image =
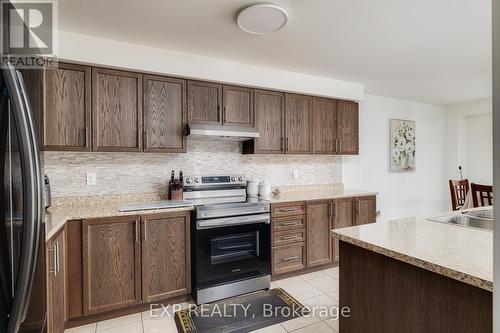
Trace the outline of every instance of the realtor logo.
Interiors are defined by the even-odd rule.
[[[2,54],[7,55],[26,56],[30,55],[45,56],[50,56],[54,54],[54,37],[56,13],[55,9],[56,3],[53,1],[33,1],[29,2],[21,1],[4,1],[0,1],[1,5],[2,29],[1,33],[2,39]]]

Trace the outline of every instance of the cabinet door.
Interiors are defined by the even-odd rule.
[[[66,289],[65,266],[65,234],[63,229],[48,245],[48,272],[49,276],[48,283],[48,331],[55,333],[63,333],[66,319]]]
[[[92,68],[92,87],[93,149],[95,151],[142,151],[142,75],[134,73],[122,71]]]
[[[312,153],[312,118],[311,97],[307,96],[290,94],[286,94],[285,97],[285,149],[286,153],[299,154],[303,154]]]
[[[222,85],[213,83],[196,81],[188,81],[188,122],[195,123],[222,124],[222,115],[221,111],[222,97]]]
[[[302,242],[296,243],[274,247],[272,249],[272,257],[271,274],[276,275],[294,272],[306,268],[306,245]]]
[[[90,151],[90,145],[91,76],[91,67],[71,64],[58,63],[56,68],[44,68],[44,96],[42,136],[42,149],[48,150]]]
[[[119,217],[83,220],[83,271],[84,299],[84,315],[89,315],[130,306],[141,303],[141,289],[140,216],[128,216],[126,217]]]
[[[143,216],[142,221],[142,282],[143,298],[144,302],[151,302],[183,295],[190,293],[190,235],[189,214],[185,212],[147,216]]]
[[[355,225],[354,212],[354,206],[355,202],[353,198],[348,198],[346,199],[338,199],[333,202],[334,206],[333,210],[334,220],[333,225],[334,229],[347,227]],[[339,262],[339,240],[333,236],[334,245],[333,249],[334,253],[334,258],[335,262]]]
[[[315,154],[335,154],[337,150],[337,118],[336,101],[332,99],[322,98],[315,98],[313,100],[313,126],[314,130],[313,137],[313,150]]]
[[[255,124],[259,134],[259,138],[255,140],[255,153],[284,153],[284,93],[260,90],[255,90]]]
[[[143,84],[144,100],[144,151],[153,152],[186,152],[186,138],[184,134],[184,130],[186,122],[186,80],[155,76],[144,76]]]
[[[307,266],[310,267],[330,263],[333,261],[332,254],[332,239],[330,230],[332,229],[332,212],[333,208],[332,201],[316,201],[307,203]]]
[[[366,197],[360,197],[356,198],[356,225],[359,225],[371,223],[376,223],[376,196],[368,196]]]
[[[253,89],[235,86],[229,86],[223,85],[223,99],[224,109],[223,123],[227,125],[234,125],[242,127],[253,127],[254,122],[253,111]]]
[[[339,154],[348,155],[355,155],[359,153],[359,126],[358,103],[345,101],[337,101],[337,118],[338,152]]]

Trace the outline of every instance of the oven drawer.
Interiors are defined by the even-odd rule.
[[[305,203],[303,202],[297,202],[293,203],[277,204],[271,205],[272,212],[272,216],[273,218],[278,217],[288,216],[299,215],[304,215],[305,213]]]
[[[273,235],[272,242],[272,246],[278,246],[282,245],[295,243],[300,242],[305,242],[306,238],[306,230],[307,229],[304,228],[300,229],[292,230],[288,231],[274,232]]]
[[[275,275],[287,273],[306,268],[306,248],[305,243],[296,243],[294,244],[281,246],[272,248],[272,274]]]
[[[281,218],[276,218],[272,220],[272,228],[273,232],[284,231],[301,228],[305,228],[306,226],[305,220],[305,216],[291,216],[293,217]]]

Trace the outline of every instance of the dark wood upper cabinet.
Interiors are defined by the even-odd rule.
[[[221,110],[223,90],[222,85],[214,83],[197,81],[188,81],[188,123],[195,123],[222,124],[222,114]]]
[[[93,122],[92,126],[93,146],[93,151],[142,151],[142,75],[130,72],[97,68],[92,68],[92,114]]]
[[[285,152],[293,154],[308,154],[312,153],[312,98],[308,96],[291,94],[285,94]]]
[[[141,261],[140,216],[126,216],[84,220],[82,231],[83,265],[83,288],[84,316],[122,308],[141,303]]]
[[[355,218],[355,225],[359,225],[371,223],[376,223],[376,196],[367,196],[365,197],[360,197],[356,198],[355,205],[355,210],[356,214]]]
[[[337,101],[331,99],[314,97],[312,102],[313,106],[313,126],[314,130],[313,137],[313,150],[315,154],[334,154],[337,150]]]
[[[338,150],[338,154],[347,155],[355,155],[359,153],[359,118],[358,103],[346,101],[337,101],[337,122]]]
[[[65,328],[66,316],[66,265],[65,267],[66,259],[65,255],[66,249],[65,233],[63,229],[48,242],[47,246],[48,286],[48,332],[63,333]]]
[[[354,212],[355,199],[351,198],[347,198],[345,199],[338,199],[334,200],[333,205],[333,229],[342,228],[351,226],[355,225]],[[335,263],[339,261],[339,240],[332,235],[334,241],[334,245],[333,250]]]
[[[246,141],[243,145],[243,154],[263,153],[268,154],[280,154],[284,153],[284,94],[279,92],[262,90],[254,90],[254,97],[255,126],[259,133],[259,139]]]
[[[49,67],[43,69],[44,77],[44,95],[42,127],[42,149],[49,150],[90,151],[90,131],[91,119],[90,115],[91,105],[91,68],[87,66],[60,63],[54,68]]]
[[[142,221],[142,289],[144,302],[151,302],[183,295],[190,293],[191,288],[190,277],[191,279],[190,260],[190,234],[189,213],[183,212],[169,213],[154,215],[143,216]]]
[[[254,122],[253,111],[254,113],[253,100],[253,89],[244,87],[223,85],[223,125],[234,125],[246,127],[253,127]]]
[[[186,139],[185,135],[186,115],[186,80],[157,76],[144,75],[143,79],[144,109],[143,113],[144,119],[143,143],[144,151],[151,152],[186,152]]]
[[[317,201],[306,203],[307,209],[307,267],[311,267],[331,263],[333,260],[333,252],[332,247],[333,241],[330,230],[333,229],[332,221],[333,209],[333,204],[331,200],[325,200],[323,201]]]

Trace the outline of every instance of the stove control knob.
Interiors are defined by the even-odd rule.
[[[194,180],[195,183],[198,183],[199,181],[198,177],[197,179],[196,177]]]
[[[231,182],[235,182],[236,181],[236,177],[231,177]]]
[[[243,177],[241,175],[239,178],[238,176],[238,181],[242,182],[243,181]]]
[[[186,178],[186,183],[189,184],[192,182],[191,178],[187,177],[189,178]]]

